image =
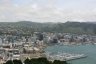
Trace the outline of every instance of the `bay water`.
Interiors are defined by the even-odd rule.
[[[55,53],[59,53],[57,52],[61,53],[59,52],[63,53],[61,52],[65,53],[76,54],[84,54],[88,56],[85,58],[78,59],[74,60],[68,61],[68,63],[75,64],[96,64],[96,45],[88,44],[85,45],[78,45],[80,46],[74,45],[61,45],[63,46],[60,45],[50,46],[45,49],[45,51]]]

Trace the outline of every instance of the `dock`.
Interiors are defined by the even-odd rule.
[[[49,55],[51,54],[47,55],[46,54],[47,59],[49,59],[51,61],[57,60],[64,61],[69,61],[79,59],[86,58],[87,56],[83,54],[73,54],[65,53],[61,53],[63,54],[59,54]]]

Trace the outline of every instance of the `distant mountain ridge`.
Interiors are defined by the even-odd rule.
[[[96,22],[72,22],[58,23],[42,23],[27,21],[22,21],[20,22],[0,22],[0,31],[3,32],[7,32],[13,30],[14,32],[18,30],[19,31],[23,32],[24,34],[24,32],[27,33],[31,33],[36,31],[41,32],[61,32],[70,33],[85,34],[96,34]]]

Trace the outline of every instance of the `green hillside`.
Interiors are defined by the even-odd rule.
[[[61,32],[70,33],[85,34],[96,34],[96,23],[81,22],[73,22],[59,23],[39,23],[28,21],[23,21],[19,22],[0,22],[0,33],[5,33],[10,32],[14,33],[18,32],[23,33],[29,33],[29,34],[37,31],[38,32]]]

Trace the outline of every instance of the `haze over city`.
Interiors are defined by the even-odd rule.
[[[0,64],[96,64],[96,21],[96,0],[0,0]]]
[[[36,22],[59,22],[74,21],[79,21],[83,22],[88,21],[92,21],[92,22],[96,20],[96,7],[95,9],[96,4],[96,0],[0,0],[0,22],[9,22],[22,21],[24,20]]]

